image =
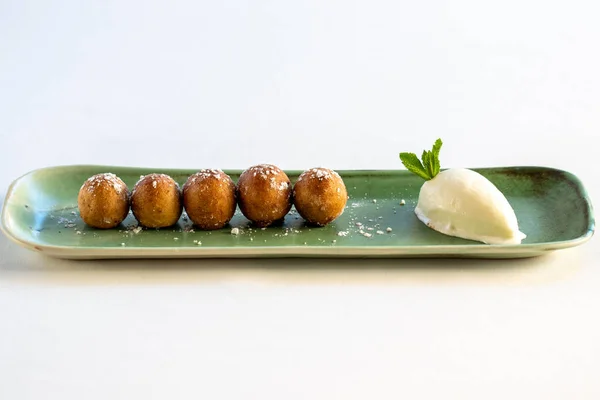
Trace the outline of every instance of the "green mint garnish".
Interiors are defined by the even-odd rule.
[[[403,152],[399,154],[401,162],[410,171],[426,180],[433,179],[440,171],[440,166],[439,155],[442,144],[441,139],[437,139],[431,151],[424,150],[421,158],[422,162],[414,153]]]

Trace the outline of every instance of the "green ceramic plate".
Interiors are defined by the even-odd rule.
[[[477,169],[504,193],[515,210],[521,230],[528,235],[522,244],[491,246],[440,234],[426,227],[415,217],[414,210],[423,180],[406,171],[340,171],[348,189],[350,199],[342,216],[325,228],[308,227],[293,209],[282,224],[262,230],[253,228],[238,210],[228,228],[210,232],[195,230],[184,215],[175,227],[158,230],[139,230],[131,213],[119,228],[111,230],[97,230],[86,226],[77,214],[77,195],[82,183],[91,175],[102,172],[112,172],[120,176],[131,189],[142,173],[161,172],[169,174],[181,184],[195,171],[101,166],[60,166],[33,171],[13,182],[8,191],[2,213],[2,228],[7,236],[23,246],[53,257],[84,259],[104,258],[197,257],[460,257],[505,258],[528,257],[582,244],[592,236],[594,228],[592,206],[580,181],[570,173],[542,167],[520,167]],[[226,171],[235,181],[241,171]],[[288,171],[293,183],[300,172]],[[240,235],[230,234],[233,227],[240,228]],[[400,205],[402,198],[406,204]]]

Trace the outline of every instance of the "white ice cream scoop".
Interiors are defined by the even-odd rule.
[[[514,211],[504,195],[486,178],[477,172],[467,169],[449,169],[439,173],[432,179],[426,181],[421,188],[418,202],[415,212],[418,218],[429,227],[444,234],[482,242],[489,244],[519,244],[527,236],[520,232],[517,219]]]

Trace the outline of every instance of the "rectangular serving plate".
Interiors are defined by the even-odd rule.
[[[110,172],[117,174],[131,189],[140,176],[154,172],[169,173],[181,186],[195,170],[163,169],[84,165],[50,167],[33,171],[15,180],[9,188],[2,211],[1,226],[5,234],[20,245],[53,257],[72,259],[149,258],[318,257],[386,257],[519,258],[537,256],[550,251],[579,245],[590,239],[594,231],[593,209],[583,186],[577,177],[565,171],[543,167],[510,167],[474,169],[486,177],[502,191],[515,210],[521,230],[528,236],[520,245],[489,245],[444,235],[427,227],[416,218],[414,210],[423,180],[405,170],[351,170],[339,171],[348,189],[349,199],[345,211],[335,222],[321,228],[307,226],[293,208],[282,224],[264,229],[254,229],[238,210],[228,227],[210,232],[195,230],[184,214],[174,227],[164,229],[134,230],[137,224],[131,213],[119,228],[108,230],[93,229],[84,224],[77,212],[77,194],[83,182],[95,173]],[[236,182],[241,171],[231,170],[226,171]],[[293,183],[301,171],[286,171]],[[231,234],[232,227],[240,227],[240,235]]]

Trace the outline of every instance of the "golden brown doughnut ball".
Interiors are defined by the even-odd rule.
[[[150,228],[159,228],[173,226],[181,216],[182,210],[181,193],[178,185],[169,175],[152,173],[141,177],[134,187],[131,197],[131,205],[132,211],[135,217],[141,225]]]
[[[339,174],[332,170],[325,168],[313,168],[302,173],[299,177],[295,185],[293,194],[295,207],[299,214],[309,223],[319,226],[323,226],[333,221],[342,214],[348,198],[347,190],[343,181]]]
[[[218,229],[224,226],[230,221],[234,214],[237,205],[235,184],[229,176],[222,171],[217,169],[203,169],[189,177],[183,187],[183,203],[188,216],[193,223],[201,229],[207,230]]]
[[[273,165],[267,164],[263,164],[250,167],[241,174],[237,186],[237,196],[241,211],[248,219],[260,227],[265,227],[279,220],[283,219],[290,209],[292,202],[291,200],[292,188],[289,178],[281,169]]]
[[[81,218],[88,225],[95,228],[106,229],[113,228],[119,225],[126,217],[129,211],[129,192],[125,183],[113,173],[104,173],[92,176],[86,180],[80,189],[78,196],[78,206]]]

